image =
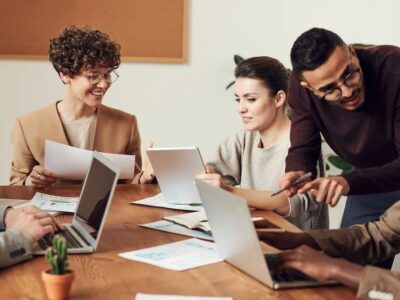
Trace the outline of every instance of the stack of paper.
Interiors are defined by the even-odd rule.
[[[204,211],[198,211],[200,212],[196,212],[176,215],[172,216],[168,216],[164,217],[164,219],[184,226],[190,229],[198,229],[203,231],[209,234],[211,234],[211,229],[206,215]]]
[[[209,240],[213,241],[213,237],[208,233],[202,231],[189,229],[189,228],[182,226],[170,221],[164,220],[159,220],[161,221],[157,221],[145,224],[140,224],[140,226],[147,228],[173,233],[186,236],[194,237],[202,239]]]
[[[131,202],[131,204],[133,204],[149,206],[157,207],[166,208],[178,210],[191,211],[201,211],[205,209],[200,205],[198,204],[187,205],[181,204],[173,204],[167,203],[165,199],[162,194],[163,193],[161,193],[151,197]]]

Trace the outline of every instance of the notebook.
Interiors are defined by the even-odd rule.
[[[118,179],[120,170],[118,166],[107,159],[102,155],[95,151],[93,155],[91,163],[85,178],[78,205],[71,224],[64,224],[64,230],[57,233],[65,237],[67,241],[67,251],[72,254],[77,253],[90,253],[95,251],[98,245],[107,215]],[[45,237],[33,246],[33,253],[38,255],[43,254],[51,241],[49,237]]]
[[[147,153],[155,173],[164,198],[167,203],[176,204],[200,204],[201,202],[198,192],[193,182],[196,175],[205,173],[205,168],[198,147],[183,147],[181,148],[148,148]]]
[[[334,282],[321,282],[309,277],[302,273],[292,269],[288,269],[278,274],[274,274],[273,268],[277,261],[277,257],[276,253],[263,253],[258,238],[246,201],[237,195],[211,185],[203,181],[196,179],[195,183],[197,187],[209,221],[218,252],[225,260],[244,272],[255,278],[266,285],[274,289],[323,285],[330,284],[334,284]]]

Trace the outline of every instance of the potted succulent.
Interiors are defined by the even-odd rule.
[[[60,300],[68,298],[71,286],[74,279],[74,272],[68,269],[68,259],[66,245],[66,240],[58,235],[54,235],[52,242],[52,247],[47,248],[45,255],[46,260],[50,262],[52,268],[49,270],[42,270],[42,279],[44,282],[47,294],[49,299],[54,300]]]

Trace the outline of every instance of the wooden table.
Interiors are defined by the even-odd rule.
[[[181,272],[171,271],[147,264],[128,260],[119,257],[118,253],[159,245],[188,238],[183,236],[140,227],[137,225],[158,220],[165,216],[177,214],[177,211],[129,204],[131,201],[151,196],[159,192],[158,186],[153,185],[119,185],[116,190],[98,249],[95,254],[75,255],[70,255],[70,266],[75,272],[76,278],[73,284],[70,299],[133,299],[138,292],[146,293],[209,296],[231,296],[236,300],[249,299],[253,300],[262,299],[302,299],[306,300],[319,299],[355,299],[355,293],[346,287],[341,286],[293,289],[277,291],[271,289],[225,262],[210,265]],[[43,257],[35,257],[34,259],[0,271],[0,299],[46,299],[44,288],[40,276],[41,270],[48,268],[48,264]],[[0,198],[7,198],[30,199],[35,192],[33,188],[2,186],[0,190]],[[271,212],[255,211],[255,215],[267,218],[285,229],[294,230],[299,230],[279,216]],[[50,187],[43,192],[50,194],[69,196],[79,196],[80,187],[69,187]],[[59,216],[66,221],[72,217]]]

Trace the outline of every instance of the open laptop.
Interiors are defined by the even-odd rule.
[[[71,224],[64,224],[64,230],[57,233],[65,237],[67,242],[67,252],[72,254],[75,253],[90,253],[95,251],[98,245],[117,182],[120,170],[118,166],[111,162],[98,152],[94,151],[92,160],[88,171],[86,175],[80,196],[79,202]],[[38,255],[43,254],[51,241],[51,237],[45,237],[34,246],[33,253]]]
[[[147,153],[156,176],[165,201],[171,204],[200,204],[201,202],[197,189],[193,184],[193,181],[196,175],[205,173],[205,168],[199,149],[196,147],[184,147],[180,148],[148,148]]]
[[[211,227],[213,236],[219,253],[226,261],[270,287],[274,289],[323,285],[330,284],[334,284],[334,282],[322,282],[311,278],[302,273],[292,269],[288,269],[278,274],[274,274],[273,269],[273,265],[277,263],[277,255],[273,253],[263,253],[258,238],[246,201],[237,195],[211,185],[201,180],[195,179],[195,183],[197,187]]]

